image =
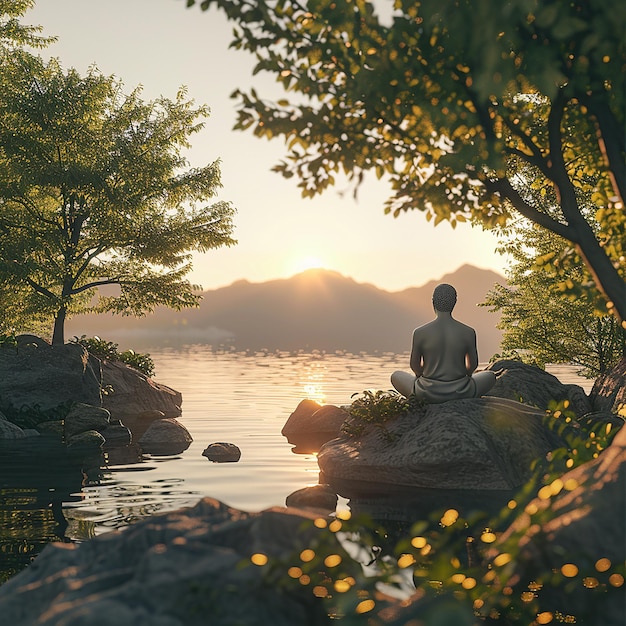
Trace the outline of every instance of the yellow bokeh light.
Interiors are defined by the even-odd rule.
[[[330,523],[328,527],[331,532],[337,532],[341,530],[342,526],[342,522],[338,520],[334,520],[334,521]]]
[[[334,584],[334,589],[339,593],[344,593],[350,590],[351,586],[350,583],[345,580],[337,580]]]
[[[251,562],[256,565],[259,566],[263,566],[267,564],[268,560],[268,556],[262,553],[254,553],[250,558]]]
[[[465,575],[461,573],[457,573],[451,576],[451,580],[453,583],[460,584],[466,579]]]
[[[523,591],[520,596],[522,601],[526,603],[532,602],[532,601],[535,597],[534,593],[530,591]]]
[[[599,581],[594,577],[586,577],[583,579],[583,583],[584,587],[591,589],[595,588],[599,586]]]
[[[324,564],[328,567],[330,568],[338,566],[342,561],[341,555],[333,554],[328,556],[324,559]]]
[[[578,573],[578,568],[575,564],[569,563],[561,566],[561,572],[563,576],[570,578],[575,577]]]
[[[295,566],[288,569],[288,575],[292,578],[293,578],[297,579],[301,577],[303,573],[301,568]]]
[[[546,612],[548,611],[537,614],[536,620],[538,624],[547,624],[553,621],[554,617],[554,616],[552,612]]]
[[[489,530],[486,530],[481,536],[481,540],[485,543],[492,543],[497,540],[496,534]]]
[[[328,596],[328,592],[327,588],[321,585],[320,585],[313,587],[313,593],[316,597],[320,598],[324,598]]]
[[[472,577],[468,577],[462,582],[461,586],[465,589],[468,590],[472,589],[477,586],[477,581],[473,578]]]
[[[611,566],[611,561],[607,558],[601,558],[596,562],[595,567],[598,572],[605,572],[609,570]]]
[[[418,537],[414,537],[411,541],[411,545],[416,548],[419,549],[423,548],[427,544],[427,540],[423,537],[419,536]]]
[[[543,486],[538,492],[538,497],[542,500],[546,500],[550,498],[552,494],[551,490],[549,486]]]
[[[361,602],[356,606],[355,611],[358,614],[362,614],[370,611],[375,608],[375,603],[373,599],[369,599]]]
[[[300,554],[300,559],[304,562],[309,562],[315,558],[315,553],[313,550],[309,549],[304,549]]]
[[[318,528],[323,529],[327,527],[327,521],[322,518],[318,518],[314,520],[314,525]]]
[[[537,513],[538,509],[537,505],[533,502],[531,502],[526,506],[525,511],[528,515],[533,515]]]
[[[510,562],[512,558],[510,554],[506,553],[502,553],[497,556],[494,560],[494,564],[498,567],[500,567]]]
[[[517,502],[514,500],[510,500],[507,505],[507,507],[511,510],[515,509],[517,506]]]
[[[625,577],[620,574],[614,573],[616,574],[612,574],[609,578],[609,583],[614,587],[620,587],[624,585],[624,578]]]
[[[337,511],[336,516],[339,519],[345,521],[349,520],[351,517],[351,511],[350,511],[346,509],[342,509],[344,510]]]
[[[445,512],[440,521],[443,526],[449,526],[455,523],[459,519],[459,514],[457,510],[453,509],[450,509]]]
[[[576,489],[579,485],[578,481],[575,479],[571,478],[566,480],[564,484],[564,488],[568,491],[572,491]]]
[[[309,575],[303,574],[299,579],[300,584],[304,586],[310,584],[311,580]]]
[[[411,566],[416,562],[414,557],[410,554],[404,554],[399,557],[397,562],[399,568],[403,569]]]

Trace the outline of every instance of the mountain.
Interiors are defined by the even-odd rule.
[[[424,285],[397,292],[388,292],[369,284],[359,283],[334,271],[317,269],[305,271],[290,278],[257,283],[240,280],[229,286],[204,292],[201,307],[178,312],[159,307],[154,314],[139,319],[107,315],[80,315],[67,322],[67,336],[96,335],[125,347],[142,348],[168,345],[176,347],[196,343],[218,345],[229,344],[238,349],[261,350],[313,350],[361,352],[401,352],[410,350],[411,335],[414,328],[433,318],[431,298],[435,284],[446,282],[456,286],[459,297],[453,316],[476,329],[480,359],[484,361],[498,351],[501,334],[495,327],[500,317],[477,305],[496,282],[504,283],[504,278],[495,272],[465,265],[454,272]]]

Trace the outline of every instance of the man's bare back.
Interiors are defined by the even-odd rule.
[[[452,318],[452,311],[456,302],[456,292],[452,286],[445,284],[437,285],[433,295],[433,305],[437,317],[432,321],[416,329],[413,334],[410,366],[415,375],[399,371],[393,373],[391,379],[393,385],[404,396],[415,395],[429,402],[442,402],[447,400],[481,396],[495,384],[495,373],[488,371],[475,373],[478,363],[475,331],[470,327]]]

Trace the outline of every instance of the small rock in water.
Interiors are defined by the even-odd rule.
[[[192,437],[185,427],[175,419],[171,418],[163,418],[153,422],[140,439],[139,444],[145,453],[157,455],[169,455],[178,454],[187,449],[192,441]]]
[[[226,462],[238,462],[241,456],[241,451],[237,446],[231,443],[221,442],[216,442],[211,444],[201,453],[211,461],[219,463]]]

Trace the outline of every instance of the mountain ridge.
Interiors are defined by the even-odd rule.
[[[495,327],[500,317],[476,306],[496,282],[504,283],[505,279],[495,272],[465,264],[455,271],[417,287],[411,287],[398,291],[388,291],[367,283],[360,283],[333,270],[310,269],[290,277],[254,283],[241,279],[225,287],[204,291],[200,307],[179,312],[160,307],[151,315],[139,319],[108,315],[81,315],[67,321],[66,332],[70,336],[94,335],[135,348],[166,346],[178,347],[191,344],[229,345],[242,350],[311,350],[361,352],[403,352],[409,350],[412,330],[433,318],[431,299],[433,287],[442,282],[454,284],[459,297],[453,316],[477,330],[479,357],[485,362],[499,347],[501,332]]]

